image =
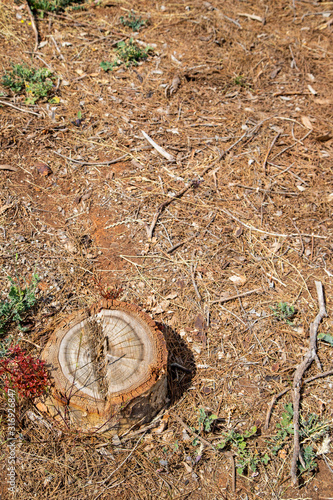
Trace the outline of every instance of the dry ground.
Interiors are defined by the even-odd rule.
[[[258,430],[247,446],[254,457],[266,454],[268,438],[276,433],[285,404],[291,401],[290,391],[275,403],[268,431],[263,428],[271,397],[292,384],[293,373],[308,348],[309,325],[319,310],[314,280],[323,282],[328,314],[319,331],[329,334],[333,324],[332,117],[332,27],[333,3],[302,0],[181,2],[135,1],[135,12],[150,21],[137,35],[119,22],[134,5],[122,0],[91,2],[84,11],[69,10],[37,20],[40,46],[32,56],[35,41],[27,10],[10,0],[0,3],[1,72],[20,62],[49,67],[57,74],[56,105],[42,100],[30,107],[4,88],[0,110],[0,163],[16,170],[0,170],[0,250],[2,299],[8,293],[8,275],[29,281],[34,271],[40,276],[38,305],[21,345],[38,356],[56,323],[66,315],[99,299],[99,286],[122,286],[121,299],[138,304],[169,332],[170,359],[190,369],[192,374],[170,368],[170,406],[165,417],[167,427],[122,439],[120,445],[101,436],[88,437],[71,430],[46,430],[27,416],[32,404],[22,403],[18,410],[17,499],[286,499],[327,499],[333,496],[333,452],[317,457],[317,471],[303,475],[299,490],[290,487],[291,440],[265,465],[236,477],[236,492],[232,484],[232,461],[227,453],[193,443],[183,424],[199,430],[198,409],[219,416],[210,432],[200,432],[214,447],[231,428],[242,434],[256,424]],[[304,418],[312,412],[333,425],[332,376],[304,385],[301,408]],[[131,37],[155,48],[139,66],[103,72],[99,62],[111,60],[116,41]],[[282,300],[298,309],[293,325],[275,319],[270,308]],[[319,341],[318,354],[324,371],[332,369],[332,346]],[[142,130],[175,157],[174,163],[163,158],[143,137]],[[151,235],[149,231],[160,204],[172,199],[160,214]],[[53,172],[43,177],[35,166],[45,161]],[[320,373],[314,362],[306,377]],[[11,498],[3,482],[1,498]],[[245,294],[226,302],[221,299]],[[74,123],[81,111],[82,123]],[[183,196],[174,197],[189,185]],[[181,83],[171,85],[177,75]],[[5,464],[6,446],[1,454]]]

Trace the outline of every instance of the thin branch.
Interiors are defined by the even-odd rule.
[[[175,157],[169,153],[163,148],[156,143],[147,133],[142,130],[141,131],[141,132],[143,136],[158,152],[160,154],[169,161],[171,162],[175,162]]]
[[[128,154],[126,154],[113,160],[101,162],[86,162],[81,160],[77,160],[69,157],[67,157],[55,151],[51,151],[55,154],[67,160],[78,164],[90,166],[99,165],[108,165],[112,164],[117,163],[128,156]]]
[[[301,363],[298,366],[294,374],[293,387],[293,415],[294,437],[294,447],[291,466],[291,478],[293,486],[297,486],[298,482],[297,471],[297,462],[299,458],[300,451],[299,432],[300,392],[301,394],[302,378],[304,373],[316,357],[317,331],[321,321],[327,314],[325,306],[323,287],[321,282],[315,281],[318,298],[319,307],[319,311],[313,323],[310,324],[310,335],[309,348]]]
[[[272,410],[277,400],[285,394],[291,390],[291,387],[288,387],[276,395],[274,395],[269,406],[267,411],[265,425],[264,429],[268,431]],[[303,383],[306,384],[314,381],[318,379],[333,375],[333,370],[329,370],[325,372],[323,372],[315,376],[305,379]]]
[[[146,228],[147,232],[148,240],[151,241],[155,226],[159,217],[165,209],[168,206],[175,200],[180,198],[188,191],[193,187],[197,186],[197,181],[193,181],[189,184],[188,184],[174,196],[169,199],[163,203],[159,205],[159,206],[153,218],[152,222],[150,226]]]
[[[25,1],[30,19],[31,20],[31,24],[34,32],[35,38],[35,45],[32,54],[36,51],[37,51],[39,42],[38,39],[38,32],[35,21],[34,16],[31,10],[28,0],[25,0]]]
[[[29,110],[20,108],[8,102],[0,100],[0,104],[2,104],[13,108],[19,111],[27,113],[34,115],[38,117],[40,117],[40,115],[39,114]]]
[[[210,302],[211,304],[222,303],[249,295],[255,293],[259,293],[263,291],[262,289],[254,289],[237,295],[229,296],[215,300]]]
[[[218,210],[224,213],[241,224],[248,229],[252,230],[253,231],[272,236],[289,238],[287,237],[297,237],[301,236],[317,238],[324,239],[328,239],[326,238],[328,237],[319,235],[311,234],[296,233],[286,234],[275,233],[259,229],[252,226],[246,224],[235,216],[232,213],[225,209],[218,207]]]

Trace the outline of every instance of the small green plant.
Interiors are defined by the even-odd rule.
[[[135,12],[131,11],[128,15],[127,17],[120,16],[120,22],[125,26],[129,27],[135,32],[139,31],[142,27],[146,25],[146,21],[142,20],[141,15],[140,17],[136,17]]]
[[[149,52],[153,50],[152,48],[148,46],[144,49],[142,49],[135,44],[132,38],[128,42],[122,41],[118,43],[116,51],[120,59],[124,62],[126,66],[130,66],[132,63],[135,67],[138,61],[143,59],[147,59]]]
[[[7,300],[0,302],[0,335],[5,334],[8,326],[12,322],[16,323],[21,330],[23,329],[21,324],[26,314],[35,304],[37,300],[35,293],[39,279],[35,273],[32,278],[31,284],[22,288],[17,280],[17,283],[13,279],[9,277],[11,284]]]
[[[243,88],[247,88],[249,86],[247,82],[246,83],[246,78],[242,75],[238,75],[232,80],[232,84],[236,86],[239,86]]]
[[[0,343],[0,360],[7,357],[9,352],[9,350],[12,346],[12,337],[10,336],[6,338],[1,342]]]
[[[288,305],[288,303],[284,302],[280,302],[274,306],[270,306],[270,308],[278,321],[283,321],[287,323],[289,325],[293,325],[292,321],[296,313],[295,309],[293,305]]]
[[[213,424],[214,421],[218,418],[217,415],[212,414],[208,415],[203,408],[199,408],[198,423],[198,428],[194,427],[192,429],[198,434],[202,434],[200,433],[204,432],[206,433],[211,432]],[[197,446],[199,443],[199,439],[195,438],[192,443],[193,446]]]
[[[41,98],[46,97],[53,87],[53,83],[54,77],[52,71],[46,68],[37,69],[26,65],[16,64],[17,65],[12,64],[12,71],[6,71],[2,78],[2,86],[9,88],[15,93],[25,92],[27,96],[26,100],[26,104],[35,104],[36,101]]]
[[[269,460],[267,453],[262,459],[257,450],[253,450],[249,449],[247,441],[250,438],[256,435],[257,431],[257,427],[253,426],[250,430],[243,433],[242,434],[232,430],[224,434],[224,439],[215,447],[221,450],[229,446],[234,451],[236,460],[236,465],[238,474],[243,475],[246,471],[249,472],[256,473],[259,463],[267,464]]]
[[[300,419],[300,427],[299,432],[301,448],[304,464],[298,463],[298,466],[300,473],[314,470],[317,466],[316,461],[315,463],[316,454],[314,450],[314,443],[320,440],[329,430],[329,426],[327,422],[321,421],[318,415],[312,413],[305,419],[301,414]],[[273,455],[277,455],[279,451],[289,444],[294,433],[293,422],[293,405],[289,403],[285,405],[285,410],[281,417],[281,421],[276,426],[278,431],[268,442],[271,451]]]
[[[143,59],[147,59],[149,52],[153,50],[152,48],[148,46],[144,49],[142,49],[136,45],[132,38],[128,42],[122,41],[117,44],[116,53],[119,58],[111,62],[104,61],[100,63],[100,67],[105,71],[114,70],[112,69],[123,64],[127,67],[132,65],[137,67],[138,61]]]
[[[121,63],[121,62],[117,60],[113,62],[103,61],[100,63],[100,67],[106,72],[108,71],[112,71],[115,67],[118,67]]]
[[[204,409],[200,407],[199,411],[199,415],[198,422],[199,426],[198,431],[199,434],[203,431],[207,433],[211,431],[213,423],[218,417],[215,414],[207,415]]]
[[[67,7],[73,4],[82,4],[86,0],[29,0],[29,4],[32,10],[39,12],[41,18],[43,18],[45,12],[56,12],[63,11]]]

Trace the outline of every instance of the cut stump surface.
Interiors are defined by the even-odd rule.
[[[67,318],[51,336],[41,356],[48,364],[54,382],[51,393],[45,403],[40,403],[40,408],[48,411],[54,418],[71,427],[75,427],[84,431],[122,433],[131,427],[149,422],[166,403],[167,391],[167,351],[164,337],[152,319],[135,305],[112,300],[103,300],[87,310],[82,310]]]

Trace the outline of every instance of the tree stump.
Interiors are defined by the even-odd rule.
[[[167,392],[167,351],[164,337],[150,317],[136,306],[114,300],[104,300],[94,305],[90,310],[82,310],[67,318],[52,335],[42,353],[42,357],[48,365],[54,382],[50,393],[45,402],[39,404],[40,409],[46,409],[55,418],[66,425],[90,432],[108,432],[120,435],[129,428],[149,422],[166,404]]]

